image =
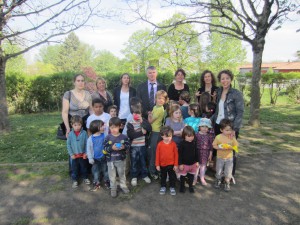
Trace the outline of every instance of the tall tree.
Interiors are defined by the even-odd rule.
[[[149,20],[148,12],[151,12],[151,7],[141,7],[141,0],[137,0],[135,1],[131,1],[130,8],[141,20],[149,23],[158,28],[166,28],[175,27],[182,24],[199,24],[203,25],[212,32],[216,32],[230,36],[247,42],[251,45],[253,54],[253,72],[251,84],[251,92],[250,113],[249,124],[255,126],[260,124],[259,116],[260,108],[260,91],[261,71],[262,57],[266,40],[265,39],[267,34],[271,27],[279,28],[288,17],[289,13],[299,10],[299,4],[294,0],[266,0],[262,1],[240,0],[213,0],[209,1],[203,0],[192,1],[170,0],[163,1],[169,5],[167,6],[188,9],[186,12],[186,19],[163,26],[161,26]],[[214,23],[211,17],[219,17],[227,21],[224,25]],[[209,13],[213,10],[214,14]],[[145,0],[147,4],[150,2]]]
[[[93,66],[97,72],[98,72],[101,74],[106,74],[109,72],[114,72],[118,71],[119,61],[118,57],[117,57],[113,54],[110,52],[106,50],[101,50],[103,51],[99,51],[95,54],[95,58],[93,60]]]

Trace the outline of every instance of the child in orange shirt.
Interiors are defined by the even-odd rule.
[[[167,175],[169,176],[170,190],[170,194],[172,195],[176,195],[175,184],[176,180],[176,176],[175,171],[177,171],[178,167],[178,150],[176,144],[172,139],[173,134],[174,132],[172,128],[168,126],[165,126],[161,128],[160,132],[160,136],[161,136],[163,140],[158,143],[156,150],[156,160],[155,164],[158,171],[161,171],[161,183],[160,194],[163,195],[166,193],[166,183]]]

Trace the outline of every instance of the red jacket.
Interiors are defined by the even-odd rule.
[[[162,141],[160,141],[157,146],[156,151],[156,160],[155,165],[158,166],[166,166],[171,165],[178,166],[178,150],[175,142],[173,141],[172,141],[168,144],[167,144]]]

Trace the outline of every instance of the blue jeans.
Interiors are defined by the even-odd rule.
[[[87,171],[88,162],[87,159],[79,158],[75,158],[77,159],[72,159],[71,168],[72,166],[72,180],[77,181],[78,179],[79,173],[79,169],[81,174],[84,179],[87,179],[88,176]]]
[[[149,173],[152,175],[157,173],[155,165],[156,151],[157,144],[160,136],[159,133],[160,132],[152,132],[150,136],[150,143],[149,145],[147,154],[148,160]]]
[[[131,164],[131,177],[136,179],[140,171],[143,179],[144,178],[146,177],[148,173],[146,165],[146,147],[144,146],[131,146],[130,152]]]
[[[94,164],[92,166],[93,182],[96,183],[100,183],[100,175],[102,172],[104,181],[108,181],[109,180],[108,178],[107,163],[104,156],[100,159],[94,159]]]

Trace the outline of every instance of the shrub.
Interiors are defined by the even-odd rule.
[[[288,96],[289,100],[290,100],[295,103],[299,104],[300,102],[300,84],[298,83],[292,83],[294,84],[290,84],[287,88]]]

